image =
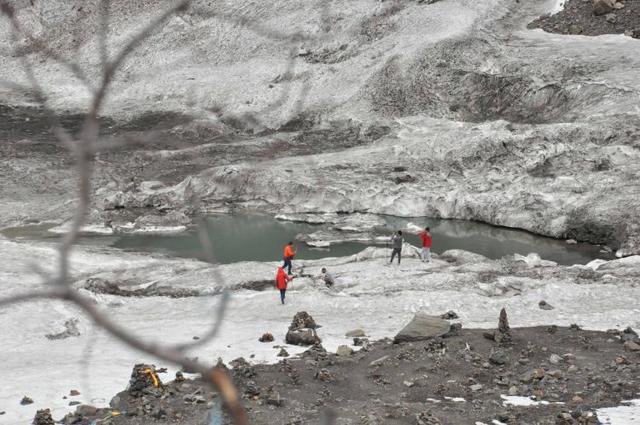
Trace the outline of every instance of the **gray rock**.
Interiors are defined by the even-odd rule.
[[[556,354],[552,354],[549,359],[550,363],[556,365],[563,361],[562,357]]]
[[[308,346],[316,344],[321,342],[321,341],[314,329],[298,329],[288,331],[285,337],[286,342],[291,345]]]
[[[349,357],[352,353],[353,355],[353,349],[346,345],[340,345],[337,350],[336,354],[339,356]]]
[[[20,404],[24,406],[25,405],[29,405],[34,403],[33,399],[27,396],[25,396],[21,399]]]
[[[640,345],[635,342],[631,341],[626,341],[624,344],[624,348],[629,351],[636,352],[640,351]]]
[[[259,342],[273,342],[274,340],[274,338],[272,334],[267,332],[268,333],[264,333],[259,339]]]
[[[76,408],[76,409],[75,413],[83,417],[92,417],[96,415],[98,410],[96,407],[88,405],[81,405]]]
[[[598,16],[607,14],[614,10],[616,1],[614,0],[593,0],[593,13]]]
[[[288,357],[289,355],[289,353],[283,348],[282,347],[277,355],[279,357]]]
[[[500,312],[499,318],[498,331],[502,333],[508,333],[510,332],[510,328],[506,310],[505,308],[502,308]]]
[[[552,310],[555,308],[549,304],[544,300],[541,300],[538,305],[539,305],[539,308],[543,310]]]
[[[365,331],[359,328],[347,332],[344,336],[352,338],[357,337],[365,337],[366,335]]]
[[[440,337],[448,333],[450,329],[450,325],[447,321],[436,316],[432,316],[419,312],[414,317],[394,338],[394,342],[397,343],[413,341],[427,340],[433,338]]]
[[[367,347],[369,344],[369,339],[367,338],[359,338],[357,337],[353,339],[353,344],[354,346],[358,346]]]
[[[508,358],[506,354],[503,350],[499,349],[496,349],[491,351],[489,358],[490,363],[494,364],[495,365],[503,365],[507,363]]]

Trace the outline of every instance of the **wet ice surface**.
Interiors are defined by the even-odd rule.
[[[401,266],[387,266],[388,249],[370,248],[356,256],[294,262],[295,267],[304,266],[305,273],[316,275],[324,265],[336,276],[337,288],[331,291],[312,278],[296,278],[287,294],[287,305],[281,306],[275,291],[234,290],[219,338],[188,354],[212,364],[219,356],[226,361],[242,356],[257,362],[277,362],[275,345],[282,345],[288,325],[296,311],[307,310],[322,327],[319,332],[327,349],[335,351],[339,345],[352,342],[343,335],[351,329],[363,328],[372,339],[393,336],[419,309],[434,314],[456,310],[464,327],[494,327],[499,309],[506,306],[513,327],[546,324],[568,325],[575,322],[587,328],[637,327],[640,310],[628,300],[640,298],[640,289],[624,280],[624,267],[638,267],[638,257],[602,263],[597,269],[612,275],[610,279],[583,285],[575,284],[570,268],[538,266],[548,264],[533,257],[522,258],[522,264],[531,267],[533,277],[540,271],[551,270],[544,278],[500,276],[492,283],[479,282],[477,273],[490,274],[501,262],[488,262],[481,257],[457,252],[462,265],[454,266],[441,260],[425,265],[416,259],[408,247]],[[13,377],[4,383],[0,395],[0,409],[8,411],[3,420],[11,424],[24,423],[38,408],[51,407],[57,418],[70,409],[62,398],[73,388],[82,392],[79,401],[105,405],[115,393],[125,389],[133,363],[154,360],[128,349],[93,327],[75,308],[58,302],[38,302],[4,308],[0,314],[0,344],[3,348],[0,374]],[[176,288],[191,288],[204,295],[190,298],[146,297],[124,297],[90,294],[109,317],[145,338],[153,338],[165,343],[184,342],[202,334],[214,317],[219,296],[205,296],[220,289],[209,265],[193,260],[122,252],[108,248],[81,246],[74,251],[73,270],[80,286],[88,276],[138,285],[153,282]],[[32,270],[33,263],[47,270],[55,265],[54,245],[40,242],[15,242],[0,238],[0,278],[5,296],[41,286],[40,279]],[[236,287],[241,282],[272,278],[275,262],[245,262],[219,266],[228,287]],[[79,318],[80,337],[49,341],[44,335],[61,332],[65,320]],[[259,343],[258,338],[264,332],[272,332],[277,340],[267,344]],[[542,312],[537,306],[542,298],[556,309]],[[31,396],[36,402],[29,406],[18,406],[23,395]],[[301,348],[286,346],[291,354],[299,353]],[[171,379],[173,370],[162,378]],[[156,360],[158,366],[169,366]]]

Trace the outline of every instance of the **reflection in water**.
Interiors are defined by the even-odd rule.
[[[354,232],[342,232],[334,229],[331,224],[319,225],[279,221],[267,215],[220,215],[207,218],[207,226],[213,242],[217,260],[221,263],[228,263],[251,260],[260,261],[281,261],[283,246],[290,240],[296,241],[297,237],[313,234],[327,236],[330,240],[357,239],[365,242],[344,242],[333,244],[326,248],[313,248],[302,242],[295,242],[298,259],[313,259],[346,256],[359,252],[369,245],[385,246],[386,238],[399,229],[403,230],[406,241],[420,247],[416,226],[430,226],[434,241],[433,252],[438,253],[451,249],[461,249],[481,254],[493,259],[516,253],[524,255],[533,252],[537,253],[543,258],[563,264],[584,264],[596,258],[608,258],[597,246],[582,244],[569,245],[563,241],[539,236],[518,230],[496,227],[481,223],[464,221],[416,218],[382,217],[384,224]],[[132,251],[160,252],[181,257],[204,259],[197,233],[193,229],[177,234],[153,234],[83,235],[77,243],[85,245],[104,245]],[[52,239],[60,237],[46,231],[52,225],[36,225],[2,230],[4,235],[11,238]]]
[[[525,255],[534,251],[544,258],[563,264],[583,264],[600,256],[599,247],[585,244],[569,245],[562,241],[538,236],[522,231],[496,227],[474,222],[417,218],[409,219],[393,217],[384,217],[386,224],[356,235],[372,241],[368,243],[344,242],[321,249],[310,247],[301,242],[295,242],[299,259],[312,259],[353,255],[372,243],[375,237],[390,236],[395,229],[403,229],[407,242],[419,247],[419,239],[415,233],[407,230],[407,224],[412,223],[420,226],[429,225],[434,238],[434,252],[440,253],[449,249],[462,249],[478,253],[494,259],[516,253]],[[311,225],[303,223],[282,222],[263,215],[210,216],[207,226],[214,244],[218,262],[227,263],[246,260],[277,261],[281,259],[284,245],[298,236],[326,230],[337,239],[342,235],[355,236],[350,232],[330,231],[330,225]],[[125,235],[114,241],[113,246],[126,249],[161,251],[184,257],[202,258],[199,241],[194,231],[175,235]]]

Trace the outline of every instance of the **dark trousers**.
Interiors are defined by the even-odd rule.
[[[287,273],[290,275],[292,272],[292,258],[294,257],[285,257],[284,260],[283,269],[288,269]]]
[[[400,264],[401,260],[401,249],[399,248],[393,248],[393,249],[390,262],[391,264],[397,254],[398,260],[398,264]]]
[[[280,289],[280,295],[281,303],[284,304],[285,302],[285,297],[286,289]]]

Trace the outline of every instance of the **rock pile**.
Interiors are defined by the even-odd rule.
[[[512,341],[507,313],[503,307],[500,312],[499,318],[498,329],[492,333],[485,333],[483,334],[485,338],[495,341],[499,344],[508,343]]]
[[[313,345],[322,341],[318,336],[316,330],[319,327],[311,316],[306,312],[302,311],[295,314],[287,333],[285,339],[288,344],[304,346]]]
[[[54,425],[55,423],[52,417],[49,409],[44,409],[42,410],[37,410],[36,414],[32,423],[34,425]]]
[[[162,391],[162,382],[158,376],[154,365],[140,364],[136,364],[133,369],[127,390],[128,394],[134,397],[140,397],[146,394],[150,394],[154,395]]]

